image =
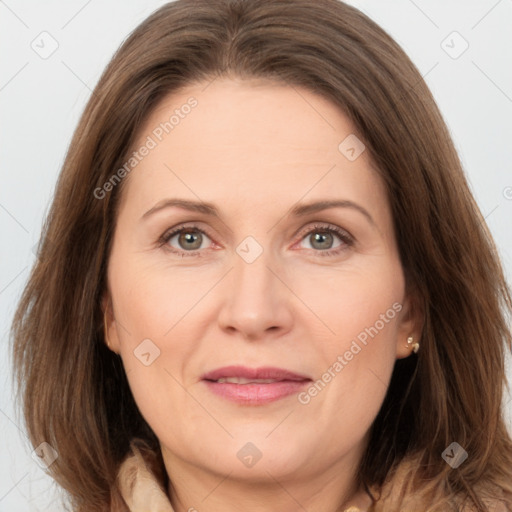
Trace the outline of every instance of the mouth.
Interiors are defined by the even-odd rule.
[[[299,392],[312,381],[310,377],[284,369],[273,367],[251,368],[240,366],[230,366],[217,369],[202,376],[202,380],[207,386],[210,391],[219,396],[230,401],[245,405],[261,405],[283,399]]]

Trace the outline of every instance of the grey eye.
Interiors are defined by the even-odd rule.
[[[201,249],[202,243],[207,236],[199,230],[190,228],[186,228],[181,230],[170,237],[168,241],[174,248],[183,250],[187,251],[192,251]],[[171,244],[171,240],[177,237],[178,248],[177,246]]]

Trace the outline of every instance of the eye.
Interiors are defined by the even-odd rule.
[[[316,251],[319,256],[331,256],[339,254],[354,244],[354,240],[352,236],[348,234],[345,230],[333,225],[322,225],[316,224],[307,231],[302,239],[308,241],[312,249],[319,249]],[[337,238],[342,241],[332,249],[333,240]]]
[[[179,254],[183,257],[190,256],[201,256],[200,249],[204,249],[203,245],[204,237],[209,238],[209,237],[205,232],[195,225],[188,226],[181,226],[169,232],[164,233],[164,234],[159,241],[160,246],[166,245],[169,250],[174,253]],[[176,238],[177,247],[172,245],[170,241],[174,238]]]

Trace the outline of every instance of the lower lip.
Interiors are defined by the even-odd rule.
[[[236,384],[234,383],[222,383],[204,380],[210,391],[231,401],[242,404],[249,405],[258,405],[272,402],[300,392],[311,381],[280,381],[273,383]]]

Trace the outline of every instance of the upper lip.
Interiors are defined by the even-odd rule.
[[[270,379],[278,381],[283,381],[287,380],[292,381],[312,380],[308,376],[277,367],[269,367],[251,368],[238,365],[220,367],[201,376],[202,380],[208,380],[215,381],[222,378],[239,377],[249,379]]]

